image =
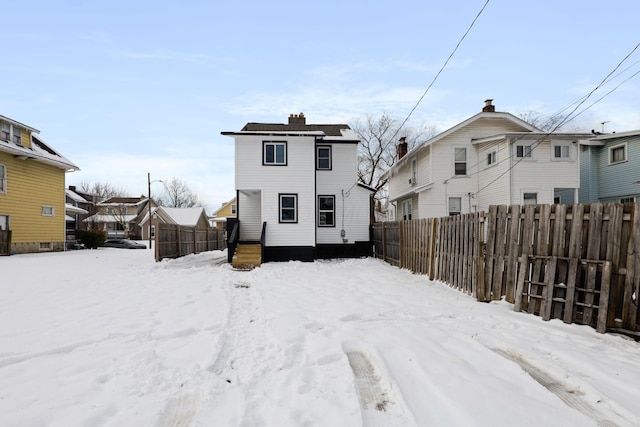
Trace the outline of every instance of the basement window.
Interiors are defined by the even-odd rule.
[[[55,213],[55,210],[53,206],[42,206],[42,216],[44,216],[53,217]]]

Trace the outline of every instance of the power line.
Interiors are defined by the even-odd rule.
[[[585,96],[579,99],[582,99],[575,108],[562,120],[531,146],[531,152],[538,146],[549,136],[553,133],[560,127],[573,120],[599,102],[618,88],[623,84],[638,74],[640,74],[640,70],[626,79],[617,86],[597,100],[572,117],[579,107],[597,91],[601,86],[607,82],[612,74],[640,47],[640,42],[614,67],[600,83]],[[474,194],[476,195],[497,181],[513,169],[518,164],[526,158],[523,156],[514,163],[506,170],[476,192]],[[509,159],[515,155],[513,154],[507,158]],[[516,139],[516,141],[523,137],[524,135]]]
[[[406,123],[427,94],[456,52],[471,30],[491,0],[486,0],[485,3],[477,14],[444,63],[435,76],[422,95],[410,111],[407,116],[397,129],[393,136],[391,137],[391,141],[393,141],[399,132]]]

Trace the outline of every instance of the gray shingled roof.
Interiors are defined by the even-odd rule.
[[[347,124],[303,124],[299,123],[287,124],[263,123],[247,123],[242,129],[241,131],[246,131],[267,132],[271,131],[278,132],[295,132],[318,131],[322,131],[328,136],[342,136],[341,129],[351,129]]]

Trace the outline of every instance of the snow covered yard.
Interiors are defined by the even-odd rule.
[[[592,329],[513,312],[510,303],[483,304],[446,286],[371,259],[299,263],[270,263],[250,272],[234,272],[225,262],[227,253],[211,252],[155,264],[150,250],[101,249],[72,252],[0,257],[0,426],[499,426],[640,425],[640,344],[621,337],[598,334]]]

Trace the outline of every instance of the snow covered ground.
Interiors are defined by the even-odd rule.
[[[270,263],[250,272],[233,271],[225,262],[226,252],[212,252],[155,264],[150,250],[107,249],[0,257],[0,426],[505,426],[537,426],[640,425],[640,344],[622,337],[598,334],[593,329],[513,312],[510,303],[483,304],[444,285],[373,259],[327,261],[311,263]]]

